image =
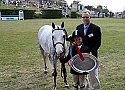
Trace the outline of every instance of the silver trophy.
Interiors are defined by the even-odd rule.
[[[71,68],[77,72],[80,73],[88,72],[88,73],[93,70],[97,68],[98,66],[98,61],[96,57],[91,54],[87,53],[82,53],[82,54],[84,58],[84,60],[82,61],[79,56],[78,54],[72,57],[71,60],[73,61],[71,65]]]

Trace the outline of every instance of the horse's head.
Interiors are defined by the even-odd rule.
[[[66,42],[66,31],[64,27],[64,22],[62,22],[61,26],[56,26],[53,22],[52,25],[53,28],[52,33],[52,37],[53,45],[55,49],[55,52],[57,56],[57,58],[63,58],[65,54],[67,45]]]

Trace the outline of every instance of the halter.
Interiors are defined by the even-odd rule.
[[[54,49],[57,44],[62,44],[63,48],[65,44],[65,36],[63,37],[64,39],[64,43],[60,42],[58,42],[54,44],[54,42],[53,37],[54,39],[53,35],[52,38]],[[53,28],[52,33],[57,30],[63,30],[64,31],[66,29],[54,29]]]
[[[59,27],[56,28],[58,29],[54,29],[53,28],[52,33],[57,30],[63,30],[63,31],[65,34],[64,38],[63,36],[64,40],[64,43],[60,42],[56,42],[54,45],[54,41],[53,39],[54,37],[52,35],[52,40],[54,48],[55,48],[57,44],[62,44],[62,45],[64,49],[63,53],[67,52],[66,51],[65,46],[65,41],[66,37],[65,39],[66,34],[66,30],[64,29],[59,29]]]

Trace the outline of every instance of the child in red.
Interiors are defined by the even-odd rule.
[[[84,85],[85,78],[88,73],[84,72],[86,73],[79,73],[75,71],[71,68],[70,73],[72,74],[73,80],[73,84],[74,90],[78,90],[79,87],[81,89],[79,90],[84,90],[85,84]],[[77,30],[72,33],[72,37],[70,39],[74,42],[72,43],[76,43],[82,54],[83,53],[90,53],[90,49],[87,47],[83,45],[84,41],[84,37],[83,39],[84,36],[81,34],[83,33],[81,33]],[[77,50],[76,50],[75,46],[70,46],[68,55],[63,59],[62,58],[61,63],[71,62],[69,63],[71,64],[72,63],[71,58],[77,54],[78,54]]]

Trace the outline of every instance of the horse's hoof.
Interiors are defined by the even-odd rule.
[[[68,84],[64,86],[67,88],[70,86]]]
[[[66,87],[64,88],[68,88],[69,86],[70,85],[66,82],[64,86]]]
[[[53,87],[53,90],[56,90],[56,87]]]
[[[44,70],[44,74],[47,74],[49,72],[46,70]]]

